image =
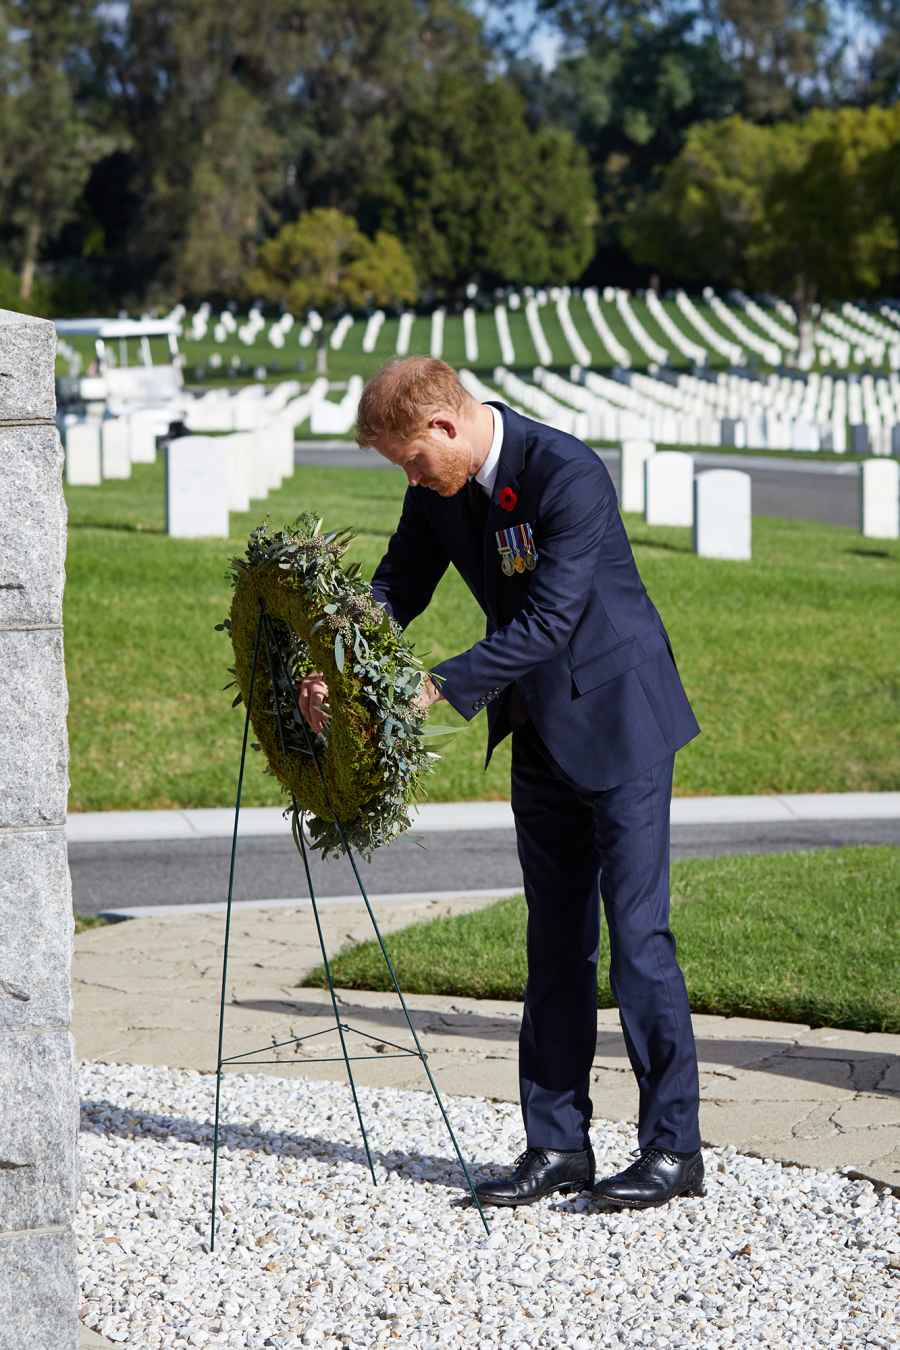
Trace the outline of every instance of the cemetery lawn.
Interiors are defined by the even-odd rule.
[[[676,756],[676,792],[680,795],[871,791],[900,788],[900,622],[900,543],[864,539],[849,528],[755,518],[751,564],[696,558],[687,528],[651,528],[633,516],[625,518],[643,579],[669,630],[684,683],[703,732]],[[244,515],[232,514],[230,540],[175,540],[163,534],[163,467],[136,464],[131,480],[65,490],[69,509],[65,643],[70,699],[71,811],[225,806],[233,803],[244,709],[231,710],[227,668],[233,663],[228,635],[213,631],[231,605],[226,561],[244,550],[247,534],[267,514],[277,526],[305,510],[317,511],[328,528],[354,527],[358,533],[348,553],[370,576],[398,519],[405,481],[399,470],[299,467],[285,486]],[[505,799],[509,791],[509,741],[502,743],[484,774],[485,713],[466,723],[454,710],[439,704],[430,720],[463,728],[458,735],[432,743],[443,756],[427,786],[431,801]],[[464,650],[484,636],[484,618],[459,577],[449,569],[428,609],[407,631],[428,665]],[[248,805],[281,805],[281,791],[255,754],[250,756],[242,800]]]
[[[896,980],[896,898],[900,876],[900,848],[859,846],[832,850],[685,860],[672,864],[670,924],[693,1012],[890,1033],[900,1033],[900,1000]],[[523,897],[513,897],[472,913],[419,923],[392,933],[387,946],[403,992],[521,1001],[526,978],[526,905]],[[393,990],[380,948],[374,940],[348,949],[331,959],[333,983],[341,989]],[[598,1007],[616,1006],[608,981],[609,937],[604,918],[598,967]],[[301,980],[303,986],[326,987],[321,966]]]

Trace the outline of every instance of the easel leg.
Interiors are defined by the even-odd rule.
[[[250,721],[250,717],[262,630],[263,617],[261,612],[257,624],[251,670],[236,796],[229,874],[219,1018],[214,1128],[210,1242],[210,1252],[214,1250],[215,1237],[218,1151],[225,1005],[228,955],[239,816]]]

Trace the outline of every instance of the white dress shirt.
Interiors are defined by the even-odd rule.
[[[475,479],[489,497],[492,493],[498,469],[503,439],[503,422],[501,412],[491,405],[487,404],[493,416],[494,430],[492,441],[487,457],[481,467],[475,475]]]

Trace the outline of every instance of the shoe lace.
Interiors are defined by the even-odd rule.
[[[639,1149],[632,1150],[629,1155],[638,1160],[629,1167],[629,1172],[635,1174],[649,1169],[656,1157],[663,1157],[673,1162],[678,1160],[675,1156],[664,1149],[654,1146],[643,1150]]]
[[[531,1156],[540,1156],[542,1160],[546,1163],[547,1159],[546,1153],[540,1148],[533,1146],[529,1146],[519,1155],[514,1160],[513,1167],[518,1168],[529,1160]]]

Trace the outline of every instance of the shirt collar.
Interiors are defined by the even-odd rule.
[[[475,475],[475,479],[488,494],[492,493],[499,463],[503,439],[503,420],[500,411],[491,405],[487,404],[492,414],[494,428],[492,442],[485,461]]]

